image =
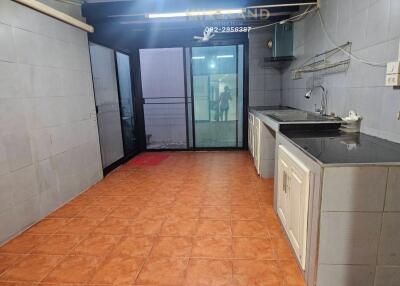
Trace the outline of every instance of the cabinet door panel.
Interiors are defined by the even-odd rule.
[[[277,204],[278,208],[278,214],[285,229],[287,228],[290,208],[289,210],[288,194],[288,190],[289,184],[288,186],[289,174],[289,166],[284,156],[279,156],[278,169],[278,200]]]
[[[290,221],[288,234],[298,259],[303,269],[305,269],[306,243],[307,235],[308,204],[309,188],[309,171],[297,158],[293,157],[293,162],[291,166],[290,189],[290,201],[289,205],[292,214],[289,220]]]
[[[302,240],[302,232],[303,224],[302,219],[303,215],[302,194],[302,189],[304,184],[302,178],[300,178],[292,168],[289,186],[290,215],[288,229],[288,235],[290,239],[295,252],[301,260],[302,252],[301,254]]]
[[[259,174],[260,152],[259,153],[260,149],[260,120],[257,118],[255,118],[255,123],[253,133],[254,131],[254,140],[253,144],[254,150],[254,158],[255,166],[257,170],[258,175]]]
[[[248,131],[248,147],[250,151],[250,153],[253,157],[253,120],[251,114],[249,114]]]
[[[296,255],[303,269],[305,269],[306,243],[307,235],[308,204],[310,171],[294,156],[282,146],[279,146],[278,181],[279,182],[278,199],[278,213]]]

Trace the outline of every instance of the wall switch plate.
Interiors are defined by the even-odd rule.
[[[386,86],[400,86],[400,74],[387,74],[386,77]]]
[[[400,74],[400,62],[389,62],[388,64],[387,62],[387,67],[386,74]]]

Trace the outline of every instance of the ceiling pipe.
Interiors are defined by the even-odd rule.
[[[72,17],[65,13],[59,11],[51,7],[36,0],[12,0],[14,1],[21,4],[40,12],[47,15],[59,20],[76,27],[90,33],[94,33],[94,29],[93,26],[87,24],[73,17]]]

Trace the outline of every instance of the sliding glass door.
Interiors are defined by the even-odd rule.
[[[192,88],[193,110],[194,147],[201,148],[238,147],[243,147],[243,45],[230,45],[227,46],[193,47],[191,60],[192,64]]]
[[[115,55],[113,50],[99,45],[90,43],[90,50],[92,69],[97,116],[100,143],[103,169],[107,168],[115,162],[124,157],[123,141],[120,114],[120,110],[117,78],[115,60]]]
[[[103,170],[107,173],[124,161],[128,159],[138,152],[137,140],[135,136],[134,119],[134,97],[132,91],[130,60],[129,55],[115,51],[106,47],[97,44],[89,43],[90,51],[96,109]]]
[[[162,48],[160,49],[146,49],[140,50],[140,60],[143,102],[145,124],[146,144],[146,149],[187,149],[186,106],[185,75],[184,68],[184,53],[183,48]]]
[[[224,46],[213,46],[141,49],[139,52],[144,116],[144,122],[147,149],[182,149],[243,148],[243,117],[244,45],[226,45]]]

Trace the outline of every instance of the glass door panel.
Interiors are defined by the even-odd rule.
[[[232,45],[228,46],[193,47],[191,60],[192,64],[192,72],[194,124],[194,137],[195,147],[200,148],[227,147],[241,147],[243,144],[243,78],[243,46]]]
[[[116,71],[115,58],[114,51],[96,44],[90,43],[90,51],[94,88],[100,144],[101,149],[103,169],[109,166],[120,159],[124,157],[120,112],[118,90]]]
[[[162,48],[160,49],[144,49],[140,50],[140,59],[142,87],[146,137],[146,145],[147,149],[183,149],[187,148],[187,113],[185,84],[184,59],[184,52],[183,48]]]
[[[134,109],[132,92],[130,63],[129,56],[120,52],[116,52],[116,57],[118,77],[118,82],[120,99],[120,103],[121,119],[124,150],[125,156],[133,154],[136,150],[136,140],[134,130]]]

